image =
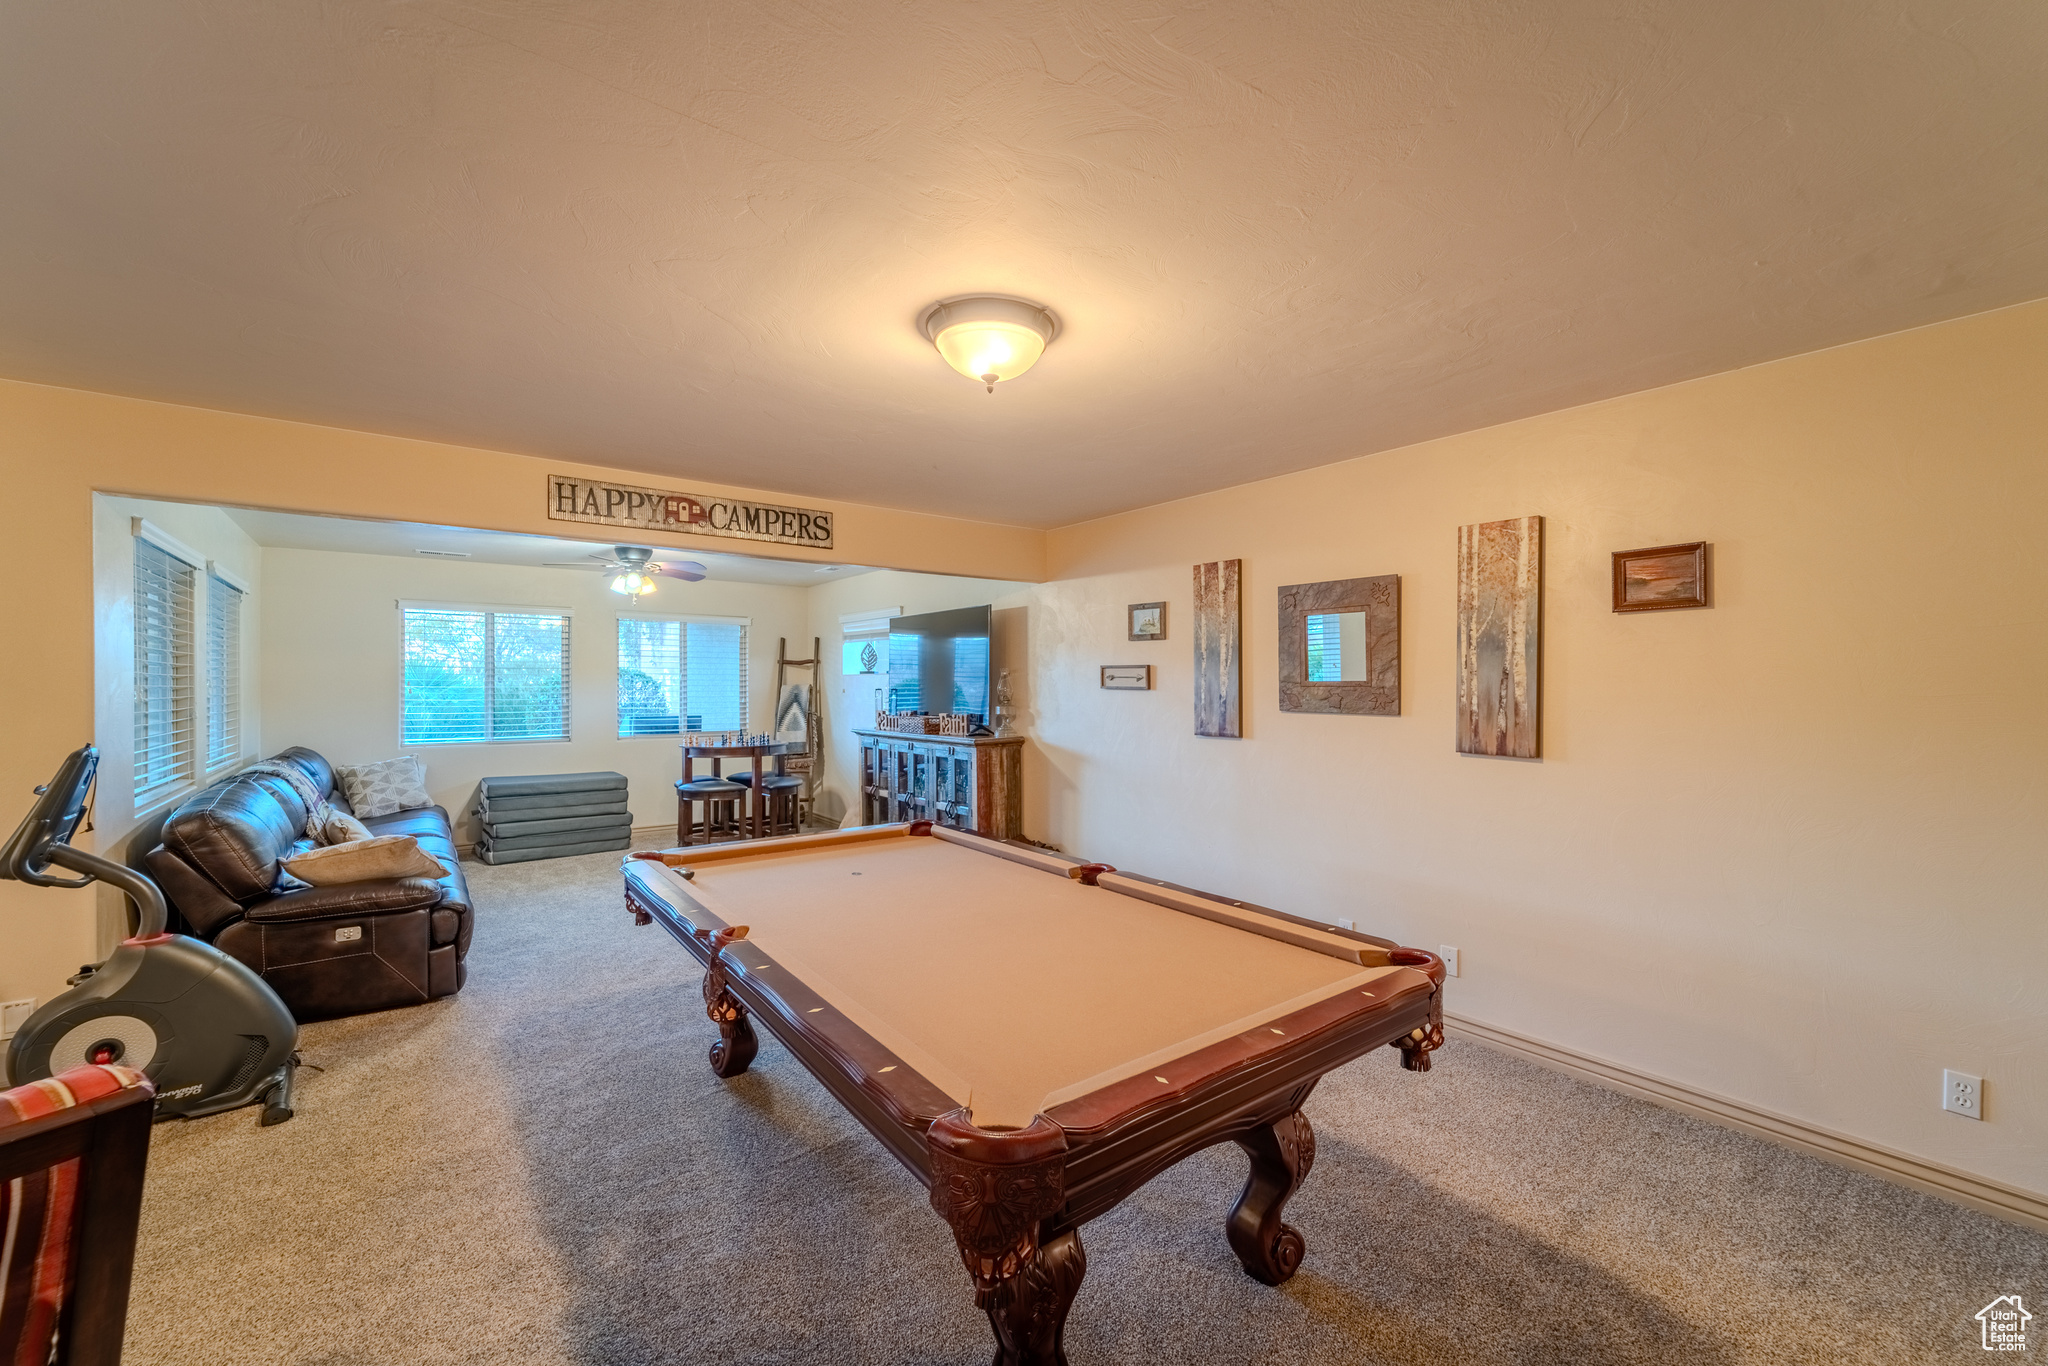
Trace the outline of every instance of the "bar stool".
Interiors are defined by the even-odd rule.
[[[743,832],[742,811],[748,788],[738,783],[716,778],[675,782],[678,799],[677,845],[693,844],[693,835],[698,828],[693,809],[693,802],[704,802],[704,817],[701,828],[707,843],[721,834],[734,839]]]
[[[796,834],[801,832],[799,799],[804,780],[798,776],[764,774],[761,784],[763,791],[755,800],[766,801],[766,826],[768,835]]]

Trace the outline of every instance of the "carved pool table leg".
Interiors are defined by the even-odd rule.
[[[1069,1230],[1041,1243],[1036,1253],[1013,1277],[995,1284],[985,1295],[977,1292],[977,1301],[986,1313],[998,1342],[993,1366],[1069,1366],[1063,1347],[1063,1325],[1086,1272],[1086,1257],[1076,1230]]]
[[[926,1138],[932,1162],[931,1205],[951,1226],[963,1262],[974,1282],[976,1305],[986,1313],[998,1344],[993,1366],[1068,1366],[1062,1343],[1065,1319],[1085,1274],[1086,1258],[1076,1229],[1041,1238],[1045,1223],[1064,1203],[1065,1132],[1041,1115],[1023,1130],[981,1131],[963,1109],[935,1120]]]
[[[722,1079],[730,1079],[747,1071],[758,1052],[758,1039],[748,1019],[746,1009],[734,1001],[731,1016],[727,1018],[716,1017],[721,1036],[720,1041],[711,1046],[708,1056],[714,1073]]]
[[[1432,994],[1430,1014],[1426,1024],[1395,1041],[1393,1045],[1401,1051],[1403,1068],[1426,1073],[1431,1067],[1430,1053],[1443,1045],[1445,1038],[1442,1020],[1442,991],[1438,991]]]
[[[709,1060],[715,1074],[726,1080],[746,1072],[758,1052],[758,1040],[748,1018],[748,1010],[729,992],[726,972],[718,954],[731,940],[745,936],[745,927],[717,931],[713,936],[697,931],[712,947],[711,959],[703,979],[702,990],[707,1016],[718,1025],[721,1039],[709,1049]]]
[[[1296,1110],[1273,1124],[1236,1138],[1251,1160],[1251,1175],[1225,1226],[1229,1242],[1247,1273],[1268,1285],[1280,1285],[1296,1273],[1306,1248],[1301,1233],[1281,1220],[1285,1204],[1309,1173],[1315,1157],[1315,1136],[1307,1118]]]

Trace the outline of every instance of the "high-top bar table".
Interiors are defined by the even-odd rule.
[[[784,755],[805,753],[807,746],[803,741],[766,741],[748,744],[702,743],[686,740],[682,744],[682,777],[685,784],[694,778],[694,760],[708,757],[712,762],[714,777],[722,777],[722,763],[726,760],[752,759],[752,789],[745,826],[748,838],[762,838],[768,831],[768,806],[762,786],[763,760],[773,758],[773,774],[780,776],[784,771]]]

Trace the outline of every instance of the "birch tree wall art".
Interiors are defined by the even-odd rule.
[[[1529,517],[1462,526],[1458,532],[1458,606],[1457,749],[1459,753],[1524,758],[1539,757],[1539,641],[1542,552],[1542,517]]]
[[[1241,736],[1240,560],[1224,560],[1194,566],[1194,691],[1195,735],[1236,739]]]

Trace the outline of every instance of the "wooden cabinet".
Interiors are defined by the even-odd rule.
[[[922,736],[871,730],[855,730],[861,746],[861,812],[863,824],[921,820],[976,831],[1002,840],[1022,835],[1021,778],[1022,737],[958,737]]]

